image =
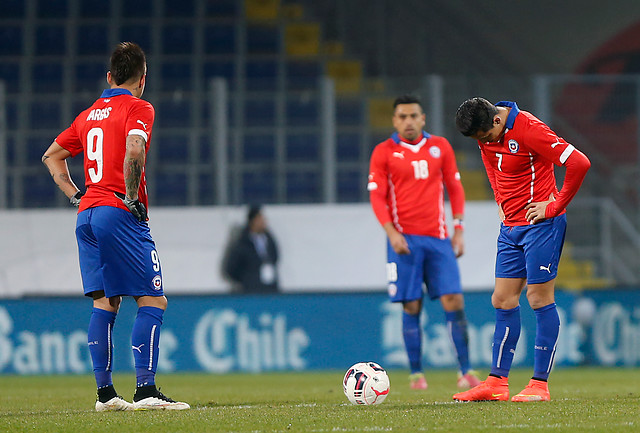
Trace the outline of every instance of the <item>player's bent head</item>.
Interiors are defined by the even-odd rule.
[[[421,100],[418,96],[407,94],[399,96],[395,99],[393,104],[394,112],[398,105],[411,104],[417,104],[420,108],[422,110]]]
[[[139,80],[146,72],[146,59],[144,51],[136,44],[132,42],[120,42],[111,54],[110,63],[110,70],[111,76],[116,85],[121,85],[131,80]]]
[[[463,135],[468,137],[473,135],[480,131],[489,131],[493,126],[494,117],[498,112],[497,108],[489,101],[480,97],[475,97],[467,100],[462,103],[457,110],[456,115],[456,127]]]

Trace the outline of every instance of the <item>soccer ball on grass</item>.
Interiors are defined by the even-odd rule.
[[[376,405],[382,403],[386,398],[390,389],[390,382],[386,372],[380,365],[374,362],[361,362],[354,365],[347,370],[343,380],[343,389],[346,396],[351,403],[359,405]]]

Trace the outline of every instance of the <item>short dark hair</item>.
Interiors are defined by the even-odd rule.
[[[405,104],[418,104],[421,108],[422,110],[422,105],[419,97],[414,95],[409,94],[405,94],[398,97],[394,100],[393,106],[394,112],[398,105]]]
[[[456,128],[465,136],[470,136],[475,134],[480,131],[486,132],[493,127],[493,118],[498,112],[497,108],[486,99],[479,97],[474,97],[463,102],[456,111]]]
[[[143,76],[146,71],[146,59],[144,51],[136,44],[132,42],[120,42],[113,51],[110,58],[110,69],[111,75],[116,85],[120,85],[128,81],[133,78],[138,78]]]
[[[260,204],[254,204],[249,206],[247,213],[247,223],[251,223],[261,212],[262,208]]]

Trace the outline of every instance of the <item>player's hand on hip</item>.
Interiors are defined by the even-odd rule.
[[[552,193],[547,201],[530,203],[525,207],[527,211],[525,215],[526,220],[531,224],[535,224],[545,220],[545,215],[546,209],[549,203],[555,201],[553,193]]]
[[[141,222],[146,221],[148,217],[146,207],[137,199],[132,199],[120,193],[114,193],[123,203],[129,210],[136,219]]]
[[[83,198],[84,193],[78,190],[74,195],[69,198],[70,204],[76,207],[79,207],[81,200],[82,196]]]

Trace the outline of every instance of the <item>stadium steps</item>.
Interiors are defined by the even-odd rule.
[[[567,242],[565,244],[559,265],[558,274],[556,281],[556,286],[569,290],[575,290],[594,289],[606,287],[610,287],[612,283],[608,280],[597,276],[594,263],[589,260],[578,260],[573,257],[573,246]]]
[[[493,200],[494,197],[489,184],[486,173],[483,169],[460,169],[461,180],[465,191],[465,196],[466,200]]]

